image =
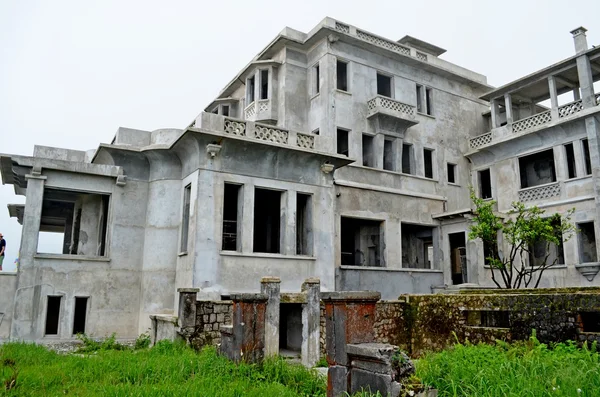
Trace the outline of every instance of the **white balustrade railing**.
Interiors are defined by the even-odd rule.
[[[558,108],[558,112],[559,118],[563,118],[574,114],[580,112],[583,108],[582,100],[577,100],[561,106]]]
[[[518,133],[537,126],[545,124],[551,121],[551,112],[552,111],[548,110],[541,113],[536,114],[532,116],[517,121],[512,123],[512,128],[514,133]]]
[[[519,190],[518,194],[519,198],[519,201],[523,202],[532,201],[556,197],[560,196],[561,192],[561,187],[559,182],[555,182],[553,183],[547,184],[524,189]]]
[[[246,136],[246,123],[242,121],[232,120],[234,119],[225,118],[224,123],[224,132],[228,134],[239,136]]]
[[[259,124],[255,124],[255,135],[256,139],[282,144],[287,144],[288,140],[289,132],[286,130],[277,128],[272,126]]]
[[[404,114],[410,116],[411,118],[414,117],[416,109],[414,106],[397,101],[387,97],[381,96],[376,96],[368,101],[367,105],[368,109],[368,115],[370,116],[374,114],[383,109]]]
[[[485,134],[484,134],[474,137],[469,140],[469,144],[470,148],[475,149],[488,144],[492,142],[492,134],[493,133],[489,132]]]
[[[296,142],[298,147],[308,149],[314,149],[315,143],[315,138],[313,135],[309,135],[298,133],[297,136],[297,140]]]

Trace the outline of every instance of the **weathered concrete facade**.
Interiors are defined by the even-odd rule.
[[[564,244],[565,265],[549,271],[544,285],[597,285],[600,279],[591,277],[597,269],[598,201],[600,162],[597,139],[599,134],[597,96],[592,89],[598,74],[600,49],[582,49],[584,32],[576,32],[577,56],[496,90],[486,84],[486,77],[438,58],[445,50],[409,36],[394,42],[327,17],[308,34],[286,28],[231,81],[214,101],[187,128],[149,131],[120,128],[113,141],[88,152],[35,146],[33,156],[0,155],[2,182],[14,185],[16,194],[26,195],[26,205],[9,205],[9,212],[23,224],[20,264],[13,301],[0,303],[0,313],[11,313],[0,326],[0,331],[9,328],[12,339],[71,338],[77,330],[100,336],[114,332],[123,337],[132,337],[150,328],[151,315],[172,315],[178,312],[177,288],[199,288],[198,299],[226,299],[233,293],[256,292],[262,276],[281,277],[280,293],[300,290],[305,279],[319,278],[322,291],[374,290],[391,300],[403,293],[430,293],[454,284],[489,284],[481,243],[468,241],[469,185],[486,186],[502,210],[516,197],[560,211],[574,206],[584,234]],[[38,232],[63,233],[63,254],[38,253]],[[580,101],[560,108],[555,100],[568,84],[579,86]],[[539,194],[518,184],[519,174],[559,194]],[[578,176],[567,180],[565,143],[574,144],[573,168]],[[522,160],[522,173],[518,158],[552,147],[553,159],[541,155]],[[548,96],[553,102],[550,111],[537,104]],[[534,111],[547,116],[534,116],[536,122],[519,120]],[[478,172],[490,168],[488,180]],[[556,172],[548,171],[548,164],[556,165]]]

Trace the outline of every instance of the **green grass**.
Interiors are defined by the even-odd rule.
[[[493,397],[498,396],[566,396],[589,397],[600,396],[600,356],[596,351],[596,346],[579,348],[572,342],[553,345],[549,348],[532,337],[529,342],[509,345],[500,341],[497,345],[457,345],[448,350],[428,355],[417,362],[417,374],[425,383],[438,389],[439,397],[460,396]]]
[[[207,348],[198,353],[184,345],[162,342],[152,349],[134,350],[101,350],[85,355],[59,355],[39,345],[20,343],[11,343],[0,346],[0,396],[148,396],[318,396],[325,396],[326,380],[301,366],[288,364],[281,359],[267,360],[261,365],[235,364],[217,354],[214,348]],[[17,371],[15,386],[6,392],[6,385]]]

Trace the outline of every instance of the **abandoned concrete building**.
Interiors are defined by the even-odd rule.
[[[287,27],[231,80],[212,103],[185,128],[148,131],[119,128],[112,142],[89,152],[36,146],[32,156],[1,154],[0,167],[3,184],[14,184],[15,194],[27,196],[25,205],[8,205],[9,214],[22,224],[19,272],[0,277],[0,338],[40,340],[46,337],[68,339],[78,332],[132,337],[150,328],[150,315],[178,313],[177,288],[199,288],[198,299],[225,299],[235,292],[255,292],[262,276],[281,277],[281,291],[298,291],[306,278],[318,278],[323,291],[377,290],[384,299],[394,299],[403,293],[432,293],[461,283],[492,287],[482,242],[468,240],[470,216],[469,186],[483,198],[497,200],[498,211],[506,211],[515,199],[555,213],[575,207],[574,220],[581,231],[552,252],[560,263],[547,271],[541,286],[600,286],[597,237],[600,233],[600,105],[593,83],[600,79],[600,47],[588,48],[584,27],[573,31],[576,55],[496,89],[487,84],[486,77],[439,58],[446,50],[410,36],[389,40],[328,17],[307,34]],[[62,255],[38,252],[39,232],[63,233]],[[542,246],[529,260],[540,260]]]

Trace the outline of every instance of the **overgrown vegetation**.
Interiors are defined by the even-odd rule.
[[[528,342],[509,344],[500,341],[495,345],[463,345],[459,344],[448,350],[428,355],[417,362],[417,374],[425,383],[438,389],[439,397],[460,396],[470,397],[543,396],[566,396],[589,397],[600,395],[600,356],[595,343],[589,347],[585,345],[581,349],[574,342],[556,344],[551,346],[539,343],[534,335]]]
[[[139,350],[114,348],[117,344],[112,337],[104,341],[83,342],[98,347],[95,342],[106,347],[87,351],[95,354],[85,354],[60,355],[39,345],[22,343],[8,343],[0,346],[0,385],[4,386],[0,395],[15,396],[53,396],[60,395],[83,396],[173,396],[177,395],[220,396],[325,396],[326,379],[299,365],[291,365],[280,359],[266,360],[262,365],[236,364],[217,354],[214,348],[207,348],[198,353],[185,345],[163,341],[152,348]]]
[[[574,209],[569,210],[562,215],[558,214],[546,215],[544,211],[536,206],[526,207],[522,202],[513,202],[511,208],[507,214],[499,214],[494,209],[496,202],[492,200],[484,200],[476,196],[475,192],[471,188],[471,199],[475,207],[473,222],[469,232],[469,239],[480,239],[484,242],[485,261],[491,270],[491,278],[498,288],[514,289],[532,287],[537,289],[545,270],[557,264],[559,259],[558,255],[552,255],[552,248],[557,246],[570,239],[576,230],[571,220]],[[530,259],[536,246],[544,251],[544,256],[534,264]],[[506,253],[498,245],[498,239],[501,234],[508,248]]]

